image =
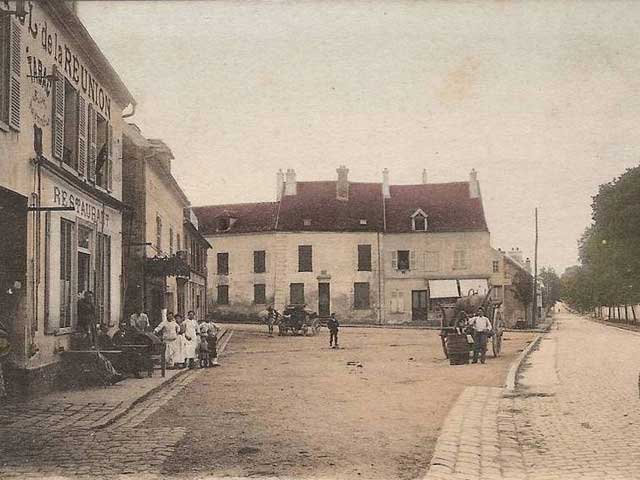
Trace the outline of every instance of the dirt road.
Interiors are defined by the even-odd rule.
[[[505,333],[502,357],[489,359],[486,365],[450,366],[443,356],[437,331],[401,329],[343,328],[340,333],[341,350],[329,349],[326,329],[317,337],[268,337],[263,326],[239,326],[227,348],[222,367],[205,372],[178,397],[150,419],[158,425],[184,427],[190,430],[173,456],[165,462],[165,474],[257,477],[410,479],[421,477],[425,473],[439,429],[451,405],[466,385],[501,385],[511,362],[534,336],[527,333]]]

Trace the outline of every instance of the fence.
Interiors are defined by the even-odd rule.
[[[640,315],[640,307],[639,303],[634,305],[601,306],[595,308],[595,316],[600,319],[612,322],[618,323],[637,324],[637,320]]]

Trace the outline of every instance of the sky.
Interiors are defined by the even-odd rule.
[[[138,102],[133,120],[148,138],[162,138],[174,152],[173,173],[194,205],[275,200],[277,169],[295,168],[298,180],[334,180],[339,164],[348,166],[350,181],[381,181],[381,170],[389,168],[392,184],[420,183],[425,168],[430,182],[467,181],[472,168],[477,169],[492,245],[507,250],[517,246],[529,257],[534,252],[534,208],[539,212],[539,266],[553,266],[559,273],[577,261],[577,240],[591,220],[591,201],[599,186],[638,164],[640,96],[640,2],[606,1],[487,1],[454,2],[214,1],[79,2],[79,16]]]

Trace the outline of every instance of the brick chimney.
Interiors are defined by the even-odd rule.
[[[284,195],[296,195],[297,193],[296,174],[294,169],[287,169],[286,174],[286,180],[284,192]]]
[[[277,201],[280,201],[283,194],[284,184],[284,174],[282,170],[283,169],[279,169],[277,173],[276,198]]]
[[[389,171],[386,167],[382,172],[383,176],[382,191],[384,199],[385,198],[390,198],[390,192],[389,175]]]
[[[480,196],[480,190],[479,183],[477,179],[477,171],[473,168],[470,173],[469,180],[469,188],[470,198],[479,198]]]
[[[345,201],[349,199],[349,187],[348,174],[349,170],[342,164],[336,171],[338,175],[337,186],[337,199],[340,200],[345,200]]]
[[[427,184],[428,182],[427,170],[425,169],[423,169],[422,174],[422,184]]]

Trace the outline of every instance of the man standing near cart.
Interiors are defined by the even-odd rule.
[[[492,331],[492,326],[490,321],[484,314],[484,310],[481,306],[477,312],[476,316],[472,317],[469,322],[469,327],[473,328],[473,336],[474,342],[472,363],[478,363],[478,357],[480,354],[480,362],[484,365],[486,354],[488,338]]]

